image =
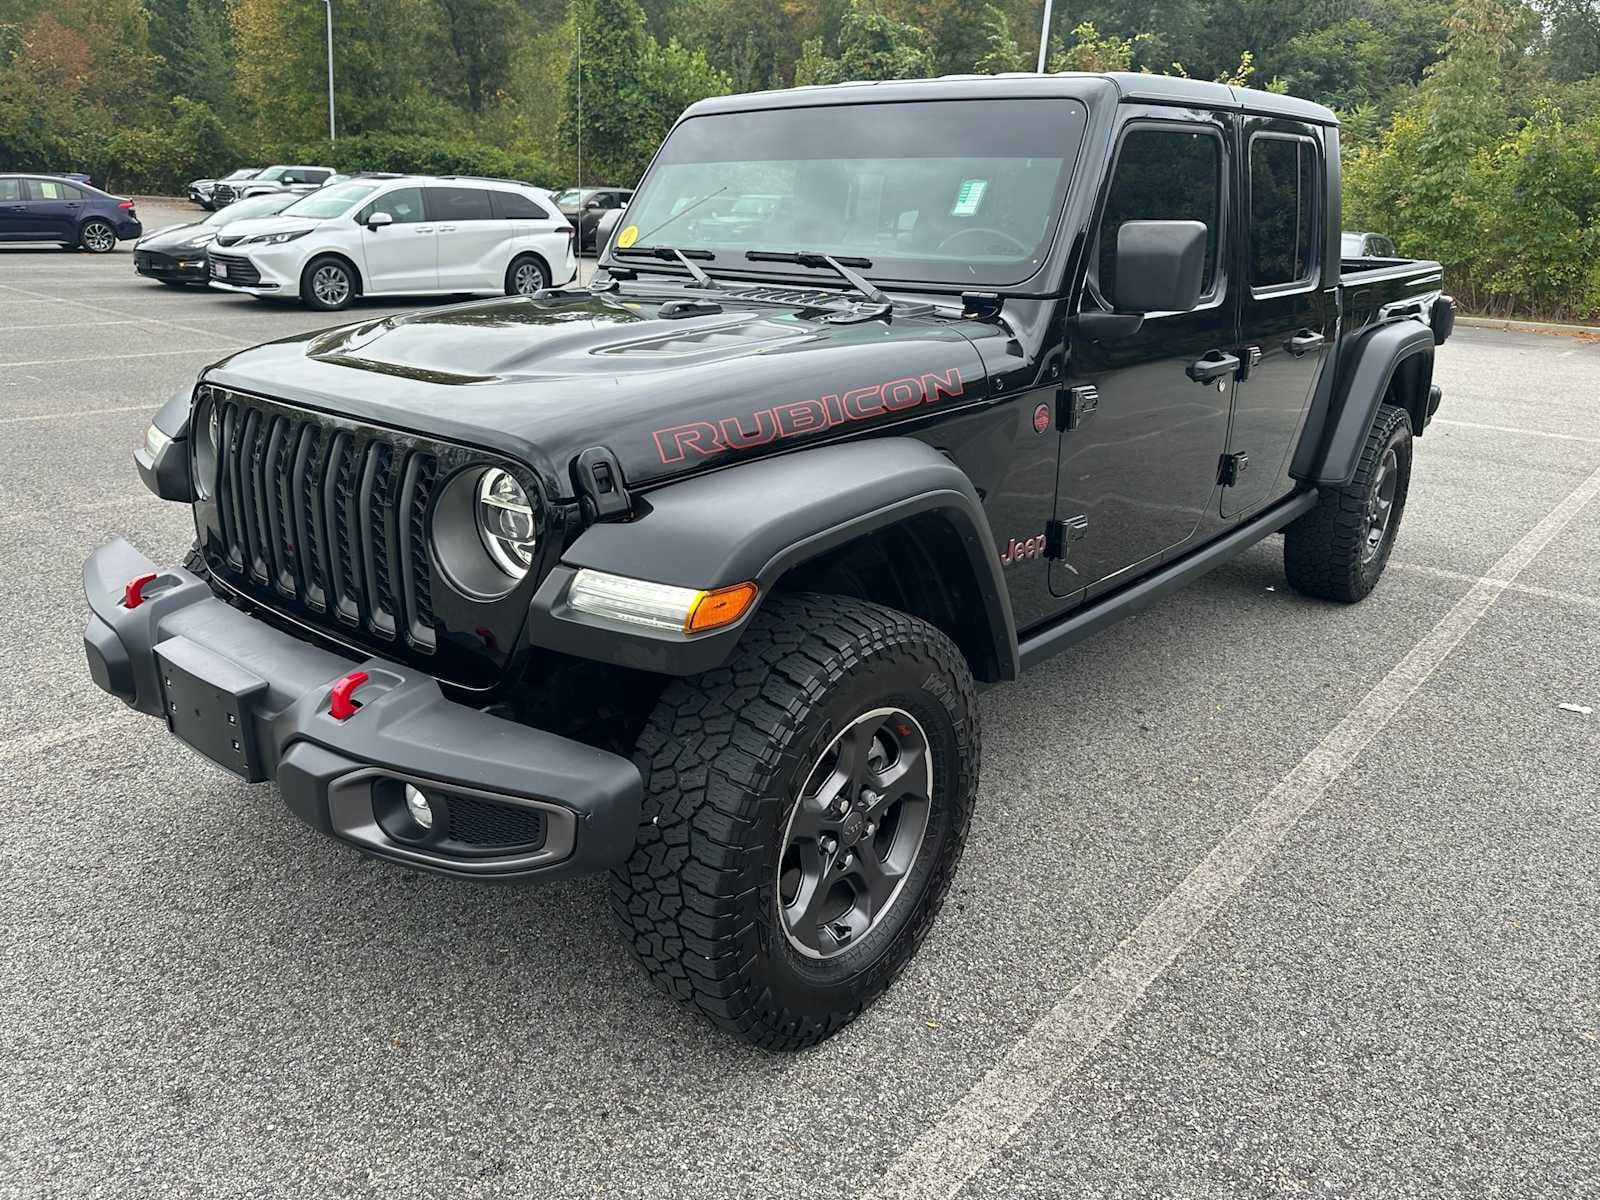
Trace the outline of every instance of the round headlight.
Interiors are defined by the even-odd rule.
[[[484,471],[478,483],[476,498],[477,523],[485,546],[496,565],[515,580],[524,577],[532,566],[536,543],[536,523],[532,506],[525,491],[509,473],[496,467]]]
[[[210,389],[202,389],[200,402],[197,406],[192,420],[190,441],[193,465],[193,480],[202,498],[209,498],[214,489],[218,467],[221,460],[221,425],[218,398]]]

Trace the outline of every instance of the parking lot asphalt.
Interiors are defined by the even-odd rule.
[[[923,951],[881,1004],[817,1051],[776,1057],[733,1043],[653,991],[608,923],[601,882],[475,887],[374,863],[298,824],[269,787],[247,788],[92,687],[82,659],[80,565],[94,546],[122,534],[160,562],[180,559],[193,535],[187,511],[144,492],[129,457],[154,409],[228,349],[330,324],[313,312],[136,279],[127,245],[111,256],[0,248],[0,856],[0,1195],[11,1197],[605,1197],[1572,1196],[1600,1190],[1600,345],[1568,338],[1461,329],[1438,357],[1445,407],[1418,447],[1410,501],[1389,573],[1371,600],[1353,608],[1310,602],[1286,588],[1277,539],[981,700],[986,742],[979,805],[956,887]]]

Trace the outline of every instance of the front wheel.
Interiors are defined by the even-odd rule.
[[[1296,590],[1318,598],[1350,603],[1364,599],[1374,588],[1388,561],[1406,505],[1411,471],[1413,443],[1409,416],[1404,409],[1387,404],[1380,406],[1352,480],[1344,487],[1322,489],[1318,506],[1285,528],[1284,556],[1287,579]]]
[[[303,303],[310,308],[322,311],[337,311],[347,307],[355,296],[356,284],[353,272],[347,264],[337,258],[323,257],[310,262],[302,273],[300,293]]]
[[[727,667],[669,684],[639,741],[636,759],[647,784],[636,850],[613,877],[612,905],[637,957],[660,987],[721,1026],[764,1048],[790,1050],[816,1044],[855,1018],[883,992],[913,956],[942,904],[964,845],[979,774],[979,737],[974,684],[962,655],[944,634],[918,618],[865,601],[806,594],[769,600]]]
[[[531,255],[524,255],[514,260],[508,268],[505,283],[505,291],[507,295],[531,296],[548,286],[548,277],[541,263]]]
[[[101,220],[90,220],[84,224],[80,231],[80,244],[87,251],[97,254],[104,254],[115,250],[117,242],[116,232],[109,223]]]

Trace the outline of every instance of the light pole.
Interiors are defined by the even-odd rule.
[[[326,12],[327,61],[328,83],[328,118],[330,143],[336,140],[333,63],[333,33],[331,0],[324,0]]]
[[[1041,27],[1037,65],[1037,73],[1044,73],[1046,68],[1052,9],[1052,0],[1045,0],[1043,19]]]

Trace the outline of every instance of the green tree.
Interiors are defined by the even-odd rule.
[[[1007,14],[993,4],[985,4],[980,25],[984,39],[983,52],[972,65],[975,72],[982,74],[995,74],[1025,70],[1028,64],[1012,32]]]
[[[895,20],[865,0],[853,0],[840,25],[837,56],[823,61],[819,66],[815,82],[832,83],[855,80],[885,80],[926,77],[933,74],[933,62],[925,32],[917,26]]]
[[[487,96],[492,97],[503,91],[508,84],[520,11],[514,0],[435,0],[444,17],[443,25],[461,78],[466,109],[475,116],[483,113]]]

